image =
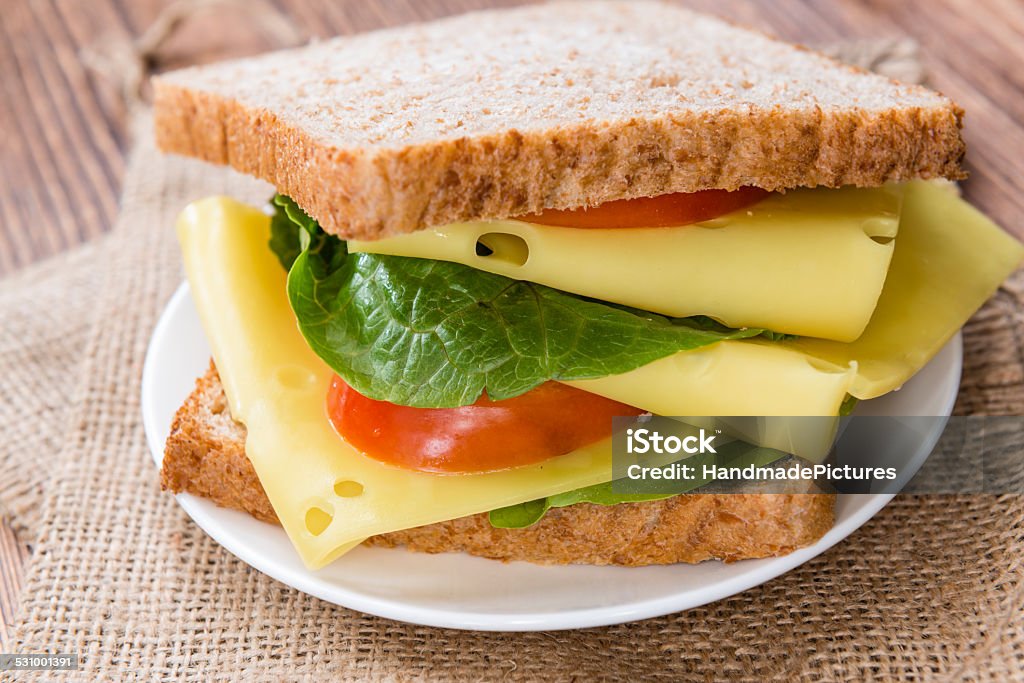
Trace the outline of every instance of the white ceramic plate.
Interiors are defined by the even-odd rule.
[[[397,620],[439,627],[504,631],[549,630],[600,626],[664,615],[722,599],[772,579],[818,555],[857,529],[893,498],[884,494],[841,495],[837,501],[835,526],[816,544],[780,558],[736,562],[630,568],[579,566],[541,566],[520,562],[504,563],[458,554],[425,555],[400,550],[359,547],[319,572],[306,570],[281,529],[185,493],[177,500],[196,523],[225,548],[256,569],[292,587],[338,605]],[[142,403],[145,429],[154,460],[159,466],[172,417],[209,363],[209,349],[186,283],[172,297],[154,331],[143,370]],[[960,379],[962,344],[958,335],[916,376],[899,391],[859,406],[857,414],[949,416],[955,399]],[[914,461],[919,466],[934,447],[944,425],[941,420],[933,433],[923,434]]]

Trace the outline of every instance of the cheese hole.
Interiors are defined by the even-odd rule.
[[[865,235],[877,243],[883,245],[891,243],[895,238],[893,221],[886,219],[881,219],[876,217],[864,220],[861,224],[861,228]]]
[[[315,374],[301,367],[292,365],[287,365],[277,369],[275,376],[277,383],[284,388],[293,389],[303,389],[308,388],[314,385],[316,381]]]
[[[363,485],[358,482],[350,480],[340,480],[334,484],[334,491],[339,497],[348,498],[356,497],[362,494],[364,489]]]
[[[497,260],[516,266],[523,266],[529,258],[529,248],[525,240],[521,236],[505,233],[487,233],[480,236],[476,243],[476,255],[489,260]]]
[[[319,507],[314,506],[308,509],[305,516],[305,525],[308,531],[314,536],[319,536],[333,522],[333,514]]]

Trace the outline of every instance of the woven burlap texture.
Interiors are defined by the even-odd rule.
[[[119,221],[110,236],[80,252],[25,271],[0,286],[0,399],[0,457],[0,497],[21,528],[35,539],[14,636],[17,652],[78,652],[85,667],[61,680],[172,680],[471,679],[746,679],[1019,679],[1024,653],[1024,568],[1021,557],[1024,505],[1019,497],[900,497],[848,540],[779,579],[709,606],[639,623],[573,632],[506,634],[460,632],[402,624],[345,610],[292,590],[254,571],[211,541],[160,488],[140,423],[139,386],[145,348],[158,314],[183,276],[172,227],[176,213],[191,199],[222,192],[253,201],[266,198],[270,188],[221,169],[157,154],[145,114],[137,117]],[[965,366],[958,413],[1020,414],[1024,407],[1024,360],[1021,355],[1024,273],[1018,272],[965,329]],[[906,55],[886,45],[857,53],[870,64],[882,53]]]

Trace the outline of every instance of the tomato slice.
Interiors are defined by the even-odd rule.
[[[367,398],[354,390],[336,375],[327,395],[327,412],[335,430],[350,444],[371,458],[406,469],[443,473],[475,473],[500,470],[535,463],[567,453],[610,436],[612,416],[638,416],[642,410],[552,381],[514,398],[494,402],[484,395],[473,405],[456,408],[413,408]]]
[[[540,213],[518,216],[518,220],[552,226],[582,228],[601,228],[674,227],[708,220],[756,203],[768,195],[768,191],[754,187],[742,187],[735,191],[717,190],[707,190],[690,193],[674,193],[655,197],[610,201],[595,207],[571,210],[546,210]]]

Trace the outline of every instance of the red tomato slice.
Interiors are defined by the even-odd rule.
[[[616,416],[633,416],[641,414],[642,410],[552,381],[514,398],[494,402],[485,396],[470,406],[439,409],[406,407],[365,397],[350,387],[339,377],[335,376],[327,396],[327,411],[335,430],[350,444],[371,458],[406,469],[444,473],[465,473],[494,471],[535,463],[567,453],[611,435],[611,417]]]
[[[675,227],[708,220],[756,203],[768,195],[768,191],[754,187],[742,187],[735,191],[717,190],[708,190],[691,193],[675,193],[653,197],[611,201],[592,208],[569,210],[546,210],[540,213],[520,216],[516,219],[534,223],[562,227],[593,228]]]

